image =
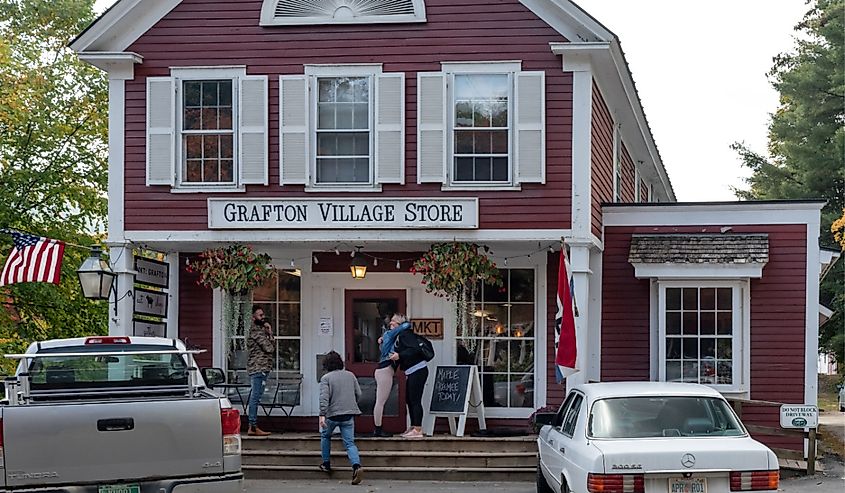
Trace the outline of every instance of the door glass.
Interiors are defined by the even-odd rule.
[[[398,300],[392,299],[355,299],[353,303],[353,318],[354,342],[353,363],[378,363],[380,356],[380,350],[378,340],[384,332],[391,317],[398,309]]]

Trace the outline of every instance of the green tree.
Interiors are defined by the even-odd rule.
[[[106,78],[99,70],[81,61],[68,47],[69,42],[93,20],[92,0],[0,0],[0,198],[0,226],[22,230],[86,246],[104,229],[106,212],[108,95]],[[33,283],[11,285],[0,292],[0,349],[19,348],[32,340],[103,332],[107,322],[107,307],[82,298],[74,270],[88,254],[85,250],[67,246],[60,285]],[[0,234],[0,261],[4,261],[11,247],[10,237]]]
[[[735,190],[738,197],[745,199],[797,199],[820,198],[828,201],[822,211],[820,235],[823,246],[836,246],[831,226],[845,208],[845,50],[842,45],[845,34],[845,0],[815,0],[801,22],[795,28],[797,33],[795,51],[778,55],[769,74],[771,83],[780,95],[779,107],[772,116],[769,127],[768,158],[738,143],[733,146],[752,173],[746,190]],[[820,301],[835,310],[835,315],[820,330],[820,346],[835,353],[841,369],[845,370],[845,333],[843,285],[843,260],[821,282]]]

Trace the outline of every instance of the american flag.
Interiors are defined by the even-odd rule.
[[[557,300],[557,310],[555,324],[555,356],[557,382],[561,383],[563,379],[578,371],[577,356],[576,323],[574,318],[578,315],[574,295],[574,285],[573,280],[569,275],[570,270],[564,246],[561,250],[558,279]]]
[[[13,237],[13,247],[0,275],[0,286],[24,282],[48,282],[56,284],[60,283],[61,266],[65,244],[57,240],[32,235],[16,231],[6,231]]]

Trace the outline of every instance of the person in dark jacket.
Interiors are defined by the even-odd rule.
[[[389,358],[394,361],[398,361],[400,367],[406,375],[406,402],[411,423],[411,428],[400,436],[411,439],[424,437],[421,429],[423,416],[422,396],[428,376],[427,362],[417,343],[417,336],[410,330],[401,331],[396,340],[395,351],[390,354]]]
[[[362,414],[357,403],[362,394],[357,378],[354,374],[344,369],[344,363],[340,355],[334,351],[330,351],[326,356],[323,365],[327,373],[321,377],[319,386],[320,390],[319,404],[320,410],[319,422],[321,437],[321,450],[322,462],[319,467],[323,472],[332,473],[330,460],[331,452],[331,437],[335,428],[340,428],[341,436],[347,452],[353,471],[352,484],[359,484],[363,477],[363,468],[361,467],[359,451],[354,441],[354,421],[356,416]]]
[[[264,392],[267,378],[274,364],[275,345],[271,326],[265,318],[263,309],[257,305],[252,310],[252,324],[249,330],[246,345],[248,354],[247,371],[250,378],[251,388],[247,409],[249,426],[247,434],[251,436],[266,436],[271,433],[262,430],[257,426],[258,410],[258,405]]]

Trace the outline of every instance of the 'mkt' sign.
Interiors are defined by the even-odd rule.
[[[412,325],[414,333],[425,337],[431,339],[439,340],[443,339],[443,321],[442,317],[437,319],[412,319]]]

